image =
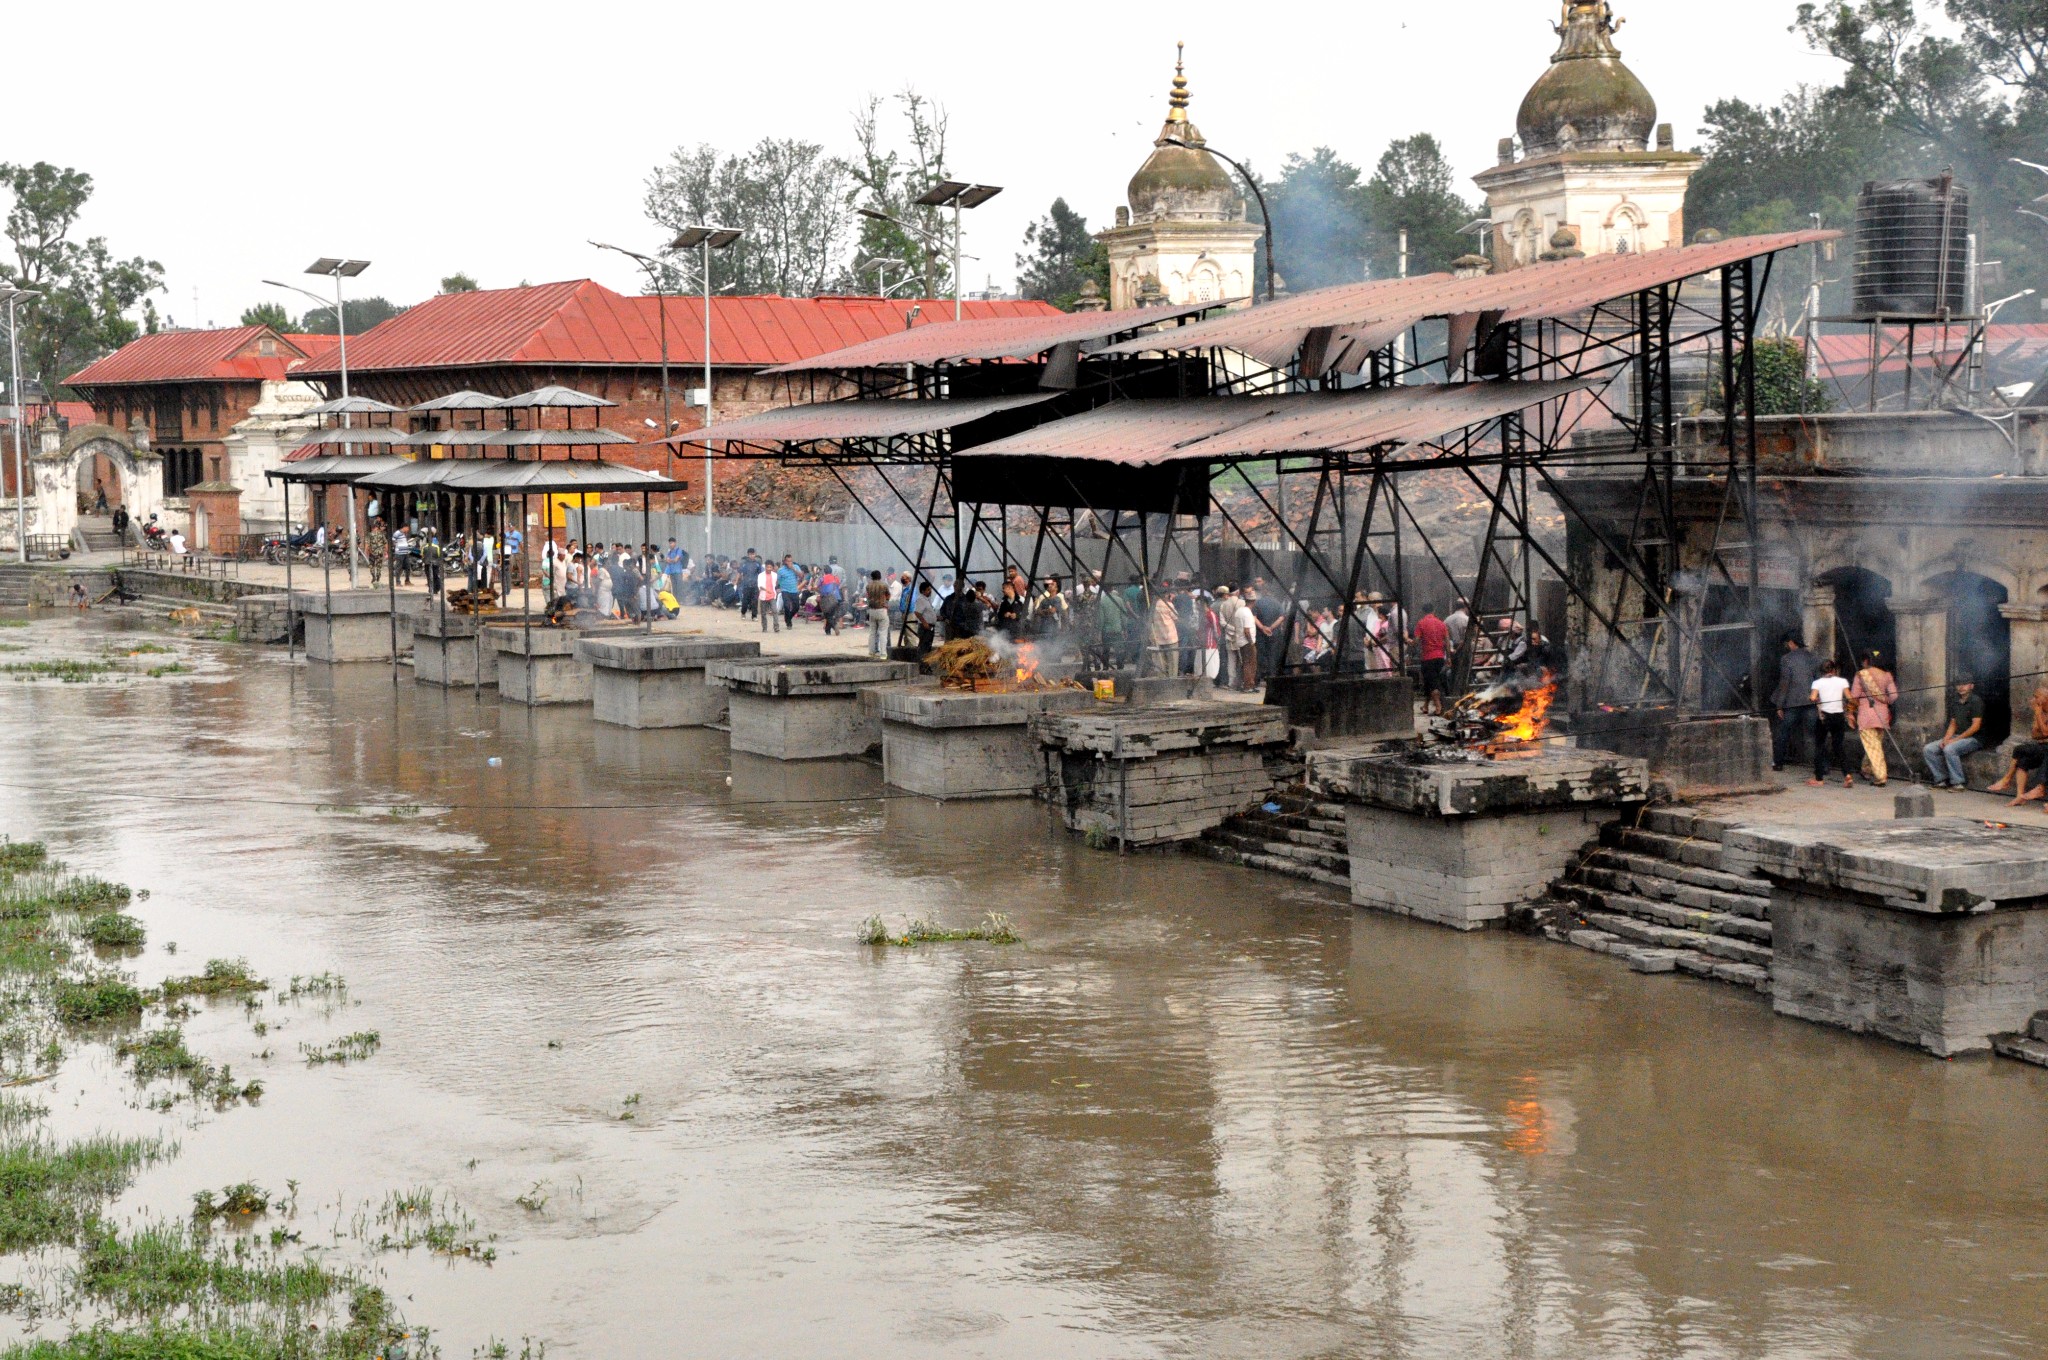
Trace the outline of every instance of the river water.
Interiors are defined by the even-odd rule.
[[[533,711],[246,649],[181,642],[195,673],[101,684],[0,683],[0,830],[43,839],[74,867],[149,888],[144,982],[236,954],[268,976],[342,972],[351,1002],[339,1012],[272,1006],[267,1037],[233,1004],[194,1017],[191,1045],[270,1086],[259,1106],[214,1114],[149,1112],[104,1055],[75,1058],[45,1096],[62,1128],[164,1129],[181,1154],[146,1173],[117,1211],[182,1213],[197,1187],[297,1181],[307,1240],[401,1186],[452,1194],[497,1243],[495,1263],[385,1254],[375,1263],[455,1357],[490,1334],[547,1338],[550,1354],[602,1356],[1939,1357],[2048,1355],[2048,1074],[2009,1063],[1950,1062],[1772,1016],[1765,1001],[1720,985],[1638,976],[1585,952],[1498,934],[1468,936],[1352,910],[1336,893],[1190,857],[1091,852],[1028,801],[944,806],[888,793],[867,763],[781,764],[730,755],[719,732],[631,733],[593,725],[586,710]],[[968,925],[991,907],[1009,913],[1025,943],[871,950],[853,941],[868,914]],[[103,646],[108,623],[62,616],[7,635],[38,654]],[[306,1068],[295,1046],[363,1028],[383,1036],[368,1062]]]

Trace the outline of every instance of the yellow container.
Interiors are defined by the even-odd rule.
[[[1098,700],[1108,701],[1115,699],[1115,683],[1113,679],[1107,678],[1099,678],[1094,681],[1094,697]]]

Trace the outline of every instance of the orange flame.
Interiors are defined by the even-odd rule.
[[[1493,717],[1498,729],[1495,739],[1487,744],[1488,754],[1497,757],[1533,756],[1541,752],[1538,744],[1547,730],[1549,711],[1555,699],[1557,687],[1546,671],[1544,683],[1524,691],[1517,709],[1511,713]]]
[[[1020,684],[1033,684],[1038,678],[1039,662],[1035,645],[1028,642],[1019,642],[1016,651],[1016,681]]]

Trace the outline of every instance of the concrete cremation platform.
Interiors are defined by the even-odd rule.
[[[667,635],[589,636],[579,638],[574,654],[592,668],[593,717],[599,722],[627,728],[646,729],[712,725],[725,721],[728,693],[724,686],[707,681],[706,668],[710,663],[759,657],[759,642]]]
[[[331,663],[392,661],[392,632],[389,595],[382,588],[332,591],[293,591],[293,607],[303,620],[305,649],[308,659]]]
[[[2048,826],[2009,826],[1965,817],[1812,825],[1751,825],[1731,829],[1723,838],[1724,867],[1772,880],[1773,1006],[1780,1013],[1893,1039],[1941,1056],[1990,1049],[1994,1036],[2023,1032],[2048,1003]]]
[[[1332,750],[1309,756],[1309,783],[1322,797],[1345,806],[1353,903],[1467,930],[1502,924],[1511,906],[1536,900],[1570,868],[1580,850],[1625,805],[1641,803],[1649,791],[1649,773],[1644,761],[1607,752],[1546,747],[1538,756],[1432,760],[1415,751],[1393,753]]]
[[[473,614],[450,610],[445,614],[436,602],[431,601],[413,615],[414,679],[419,683],[448,687],[496,686],[497,682],[497,651],[483,637],[486,626],[517,626],[520,614]]]
[[[541,626],[531,627],[493,622],[486,625],[485,640],[495,651],[500,700],[528,706],[591,703],[594,689],[592,666],[576,654],[578,641],[597,636],[646,636],[644,625],[622,624],[586,629]]]
[[[864,657],[714,661],[706,664],[707,682],[727,689],[731,749],[788,761],[861,755],[882,743],[881,719],[864,708],[861,694],[870,687],[909,679],[919,672],[916,663],[883,661]]]
[[[1291,738],[1285,714],[1280,709],[1238,703],[1193,701],[1141,707],[1090,705],[1085,711],[1044,713],[1031,718],[1031,731],[1043,762],[1045,795],[1060,807],[1067,828],[1141,846],[1195,839],[1233,815],[1263,803],[1277,786],[1268,759],[1285,753]]]
[[[881,723],[885,783],[937,799],[1028,797],[1039,791],[1042,767],[1029,723],[1039,713],[1094,707],[1090,692],[1073,688],[984,692],[942,686],[929,681],[874,687],[863,696],[864,705]]]

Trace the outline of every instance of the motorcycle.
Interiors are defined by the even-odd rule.
[[[170,534],[153,519],[142,526],[142,542],[144,547],[154,550],[168,552],[170,548]]]

